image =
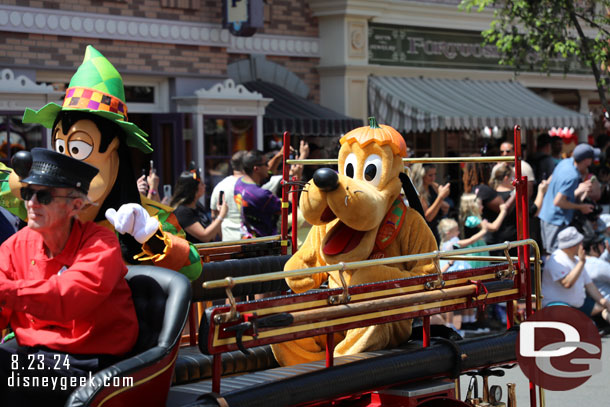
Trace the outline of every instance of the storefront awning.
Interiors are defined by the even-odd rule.
[[[363,125],[362,120],[355,119],[341,114],[310,101],[291,92],[278,85],[262,81],[251,81],[242,84],[250,91],[260,92],[265,98],[273,98],[272,102],[266,107],[263,119],[263,131],[265,135],[281,134],[286,130],[293,134],[319,136],[338,136]]]
[[[368,83],[369,94],[368,98],[370,115],[377,117],[379,123],[384,123],[404,132],[418,132],[448,129],[480,129],[486,126],[505,128],[511,128],[517,124],[525,128],[576,127],[591,127],[593,122],[591,117],[562,107],[544,99],[517,82],[511,81],[460,80],[404,77],[380,77],[370,76]]]

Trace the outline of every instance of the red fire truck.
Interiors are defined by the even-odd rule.
[[[310,164],[310,161],[284,160],[282,236],[245,241],[204,244],[199,247],[204,262],[204,277],[191,285],[175,273],[157,277],[157,269],[141,266],[131,269],[129,275],[141,329],[137,350],[131,358],[95,375],[96,384],[82,387],[72,394],[67,405],[118,406],[331,406],[471,406],[516,406],[515,387],[509,385],[506,396],[502,397],[502,388],[488,385],[488,377],[502,375],[502,369],[516,364],[515,344],[518,334],[517,307],[529,316],[540,304],[540,252],[535,241],[528,237],[527,179],[520,172],[520,128],[516,126],[514,132],[515,157],[427,158],[404,159],[413,162],[459,163],[470,161],[515,161],[516,179],[518,240],[488,246],[361,261],[285,272],[282,267],[288,258],[287,210],[289,198],[296,207],[297,184],[287,178],[289,164]],[[419,259],[433,259],[438,273],[408,278],[332,289],[323,288],[301,294],[288,293],[284,278],[334,271],[343,272],[368,266],[406,262]],[[405,319],[420,321],[419,327],[415,327],[410,341],[397,348],[333,358],[333,333]],[[432,315],[487,306],[505,302],[508,315],[505,330],[491,334],[463,339],[453,331],[429,323]],[[288,367],[279,367],[270,350],[270,344],[326,334],[326,360]],[[439,264],[440,259],[477,259],[491,262],[490,266],[442,273]],[[492,250],[504,252],[505,256],[463,257],[473,253]],[[537,386],[530,385],[529,391],[531,407],[537,406]],[[468,394],[460,394],[459,381],[470,378]],[[289,134],[284,135],[284,157],[289,157]],[[187,307],[191,311],[188,318],[188,334],[180,335],[185,324]],[[282,293],[254,300],[254,295],[268,292]],[[123,386],[113,385],[126,377],[133,381]],[[482,378],[482,390],[479,396],[477,376]],[[295,230],[291,237],[293,248],[297,243]],[[298,224],[293,210],[293,225]]]

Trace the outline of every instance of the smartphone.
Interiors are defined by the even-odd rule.
[[[224,191],[221,190],[219,193],[219,198],[218,203],[221,204],[223,203],[224,199]]]
[[[163,191],[164,197],[171,197],[172,193],[172,187],[170,184],[167,184],[163,185]]]
[[[153,173],[155,172],[154,165],[154,161],[152,160],[150,160],[150,172]]]

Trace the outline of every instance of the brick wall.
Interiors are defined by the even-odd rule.
[[[105,0],[93,1],[71,0],[3,0],[2,4],[29,7],[104,14],[159,19],[222,24],[222,2],[218,0]],[[268,0],[265,4],[265,26],[260,33],[305,36],[318,36],[317,19],[313,16],[308,4],[305,0]]]
[[[120,73],[161,73],[170,75],[174,74],[225,75],[226,71],[228,56],[223,48],[216,47],[163,44],[84,38],[30,34],[12,33],[8,35],[0,35],[0,66],[18,66],[28,68],[62,67],[70,71],[81,64],[86,45],[91,44],[112,62]]]
[[[157,19],[176,20],[190,22],[221,23],[221,2],[217,0],[191,0],[187,1],[181,0],[166,1],[160,0],[103,0],[93,1],[71,0],[2,0],[3,5],[15,5],[25,7],[52,9],[79,12],[97,13],[102,14],[137,17]],[[163,4],[181,6],[193,6],[196,8],[168,7],[163,7]]]
[[[81,64],[86,45],[91,44],[109,59],[121,74],[156,74],[172,76],[185,74],[207,76],[226,75],[227,64],[250,56],[244,55],[227,54],[226,49],[219,47],[181,45],[48,35],[0,32],[0,67],[9,67],[39,69],[57,68],[72,72]],[[16,6],[98,13],[103,14],[195,21],[220,24],[222,7],[220,0],[105,0],[93,1],[71,0],[3,0],[3,4]],[[317,19],[312,16],[307,2],[303,0],[268,0],[265,4],[265,27],[260,33],[279,35],[318,36]],[[319,76],[315,67],[320,63],[318,58],[267,56],[269,60],[284,66],[304,81],[310,88],[309,99],[319,102]],[[168,5],[188,8],[162,7]]]
[[[307,36],[318,37],[318,23],[317,18],[312,16],[312,12],[307,1],[303,0],[267,0],[267,4],[265,7],[265,28],[260,31],[269,34],[284,35]]]

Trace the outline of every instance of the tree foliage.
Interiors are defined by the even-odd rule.
[[[610,34],[610,0],[461,0],[460,9],[467,11],[476,10],[480,12],[487,8],[494,9],[494,17],[489,29],[482,32],[485,43],[496,45],[501,57],[500,64],[511,66],[518,71],[529,70],[534,71],[539,70],[548,73],[560,67],[564,73],[572,72],[583,67],[588,67],[595,78],[602,105],[610,112],[606,98],[606,89],[608,81],[608,61]]]

